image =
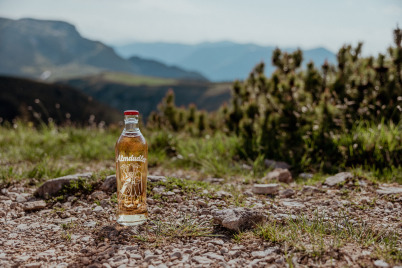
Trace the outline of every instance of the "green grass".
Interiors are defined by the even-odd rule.
[[[25,180],[33,185],[37,184],[47,179],[90,170],[97,173],[98,177],[114,173],[114,146],[121,132],[122,128],[107,128],[85,127],[42,125],[36,128],[29,123],[18,121],[13,125],[9,124],[0,126],[0,184],[8,184],[21,180]],[[220,177],[229,180],[237,179],[249,183],[256,182],[270,170],[264,166],[264,157],[258,157],[255,161],[249,160],[241,160],[238,155],[241,145],[240,138],[218,132],[201,136],[194,136],[187,133],[175,133],[167,131],[147,131],[145,128],[143,132],[149,144],[149,163],[150,167],[158,166],[170,170],[182,169],[197,173],[201,177]],[[371,168],[367,165],[349,168],[355,174],[373,181],[395,182],[402,183],[402,167]],[[362,138],[366,136],[364,144],[374,143],[378,151],[387,141],[390,158],[401,151],[398,141],[399,128],[395,126],[385,127],[376,139],[371,135],[361,134]],[[322,181],[328,176],[320,173],[315,173],[314,177],[306,181],[298,179],[298,183],[313,184]],[[352,134],[344,134],[348,137]],[[344,144],[346,138],[342,138]],[[343,171],[349,169],[343,167]],[[361,153],[361,158],[365,155]]]
[[[365,223],[352,221],[349,216],[341,212],[334,222],[331,222],[326,219],[325,215],[317,212],[311,220],[301,216],[294,220],[289,218],[283,223],[275,220],[271,220],[259,227],[256,233],[265,240],[275,243],[282,244],[286,244],[295,250],[304,252],[314,258],[320,258],[333,250],[337,250],[346,244],[356,244],[363,248],[370,248],[374,249],[377,256],[387,261],[397,263],[402,261],[401,242],[397,233],[385,230],[380,231]]]

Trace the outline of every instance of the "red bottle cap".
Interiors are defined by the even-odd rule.
[[[126,110],[125,112],[124,110],[124,115],[139,115],[139,112],[136,110]]]

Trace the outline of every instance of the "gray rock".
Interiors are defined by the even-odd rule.
[[[354,178],[353,177],[352,173],[348,172],[342,172],[333,176],[326,178],[325,182],[323,183],[329,186],[335,186],[346,181],[348,179]]]
[[[314,193],[320,192],[320,191],[317,187],[305,185],[304,187],[303,185],[302,193],[308,195],[312,195]]]
[[[194,256],[192,259],[192,261],[196,262],[194,263],[203,264],[209,264],[213,261],[205,257],[199,256]]]
[[[177,251],[173,252],[170,256],[170,258],[176,258],[181,259],[183,254],[179,251]]]
[[[397,194],[402,193],[402,187],[385,187],[381,186],[376,192],[379,194],[385,194],[383,195],[393,194]]]
[[[292,196],[296,193],[295,192],[293,189],[287,188],[289,189],[286,189],[282,191],[281,190],[279,194],[282,198],[283,197],[287,198]]]
[[[89,172],[90,173],[85,173],[70,175],[53,179],[49,180],[44,183],[35,191],[35,195],[43,198],[47,198],[56,194],[65,186],[69,185],[72,181],[75,181],[81,178],[86,179],[90,178],[93,174]]]
[[[277,194],[279,190],[279,185],[277,184],[254,184],[252,191],[253,193],[258,194]]]
[[[150,182],[160,182],[158,181],[166,182],[167,180],[165,176],[147,175],[149,176],[147,177]]]
[[[276,168],[286,169],[290,169],[291,167],[288,163],[280,161],[270,160],[271,159],[266,159],[265,158],[264,163],[267,167]]]
[[[86,221],[83,225],[86,227],[93,228],[98,224],[94,221],[89,221],[87,223]]]
[[[108,196],[105,192],[101,191],[96,191],[92,193],[91,196],[90,196],[92,200],[102,200],[108,198]]]
[[[148,255],[144,258],[144,262],[150,262],[152,260],[157,258],[159,256],[155,255]]]
[[[224,191],[220,190],[222,191],[217,191],[216,194],[217,198],[221,199],[224,198],[228,197],[232,197],[232,194],[228,192]]]
[[[198,206],[203,207],[207,207],[208,206],[206,202],[203,200],[198,200],[197,203]]]
[[[33,263],[29,263],[24,265],[25,268],[39,268],[41,267],[41,263],[37,262]]]
[[[233,209],[216,210],[212,211],[212,215],[215,222],[228,229],[236,231],[253,228],[257,224],[261,223],[266,217],[260,212],[247,208],[238,207]]]
[[[209,258],[209,259],[213,259],[217,260],[224,261],[224,257],[213,252],[208,252],[202,255]]]
[[[111,176],[107,176],[105,180],[102,185],[101,184],[100,190],[110,193],[118,191],[117,190],[117,182],[116,175],[109,175]]]
[[[46,202],[42,200],[39,201],[27,202],[25,202],[23,207],[24,211],[33,211],[42,209],[46,207]]]
[[[103,208],[101,206],[97,206],[93,209],[93,213],[94,212],[98,213],[103,211]]]
[[[293,201],[283,201],[282,204],[283,205],[287,207],[301,208],[305,207],[305,205],[301,203]]]
[[[374,263],[375,266],[378,267],[389,267],[389,264],[382,260],[376,260]]]
[[[247,190],[243,192],[244,195],[248,197],[252,197],[253,195],[253,193],[251,191]]]
[[[293,180],[292,176],[288,169],[277,168],[267,174],[264,179],[269,180],[277,180],[280,182],[287,183],[291,183]]]
[[[17,194],[15,200],[16,202],[21,203],[28,201],[27,200],[23,195],[19,194]]]
[[[129,255],[131,259],[140,260],[142,260],[142,256],[138,254],[131,254]]]
[[[163,191],[162,196],[174,196],[175,194],[175,193],[171,191],[166,191],[168,192],[164,192]]]

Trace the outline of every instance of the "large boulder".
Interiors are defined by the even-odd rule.
[[[109,175],[111,176],[107,176],[105,180],[101,186],[100,189],[102,191],[111,193],[116,192],[117,188],[117,184],[116,175]]]
[[[261,223],[265,219],[265,215],[260,212],[253,210],[249,208],[238,207],[233,209],[215,210],[212,211],[212,215],[215,222],[223,227],[233,231],[239,231],[252,228],[257,224]]]
[[[72,181],[76,181],[80,179],[89,179],[92,175],[91,171],[87,173],[82,173],[70,175],[53,179],[49,180],[45,182],[35,191],[34,195],[40,197],[44,198],[48,198],[55,195],[65,186],[69,185]]]

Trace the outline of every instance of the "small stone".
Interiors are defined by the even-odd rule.
[[[163,181],[161,182],[166,182],[167,180],[165,176],[149,175],[147,176],[149,177],[147,177],[150,182],[158,182]]]
[[[157,258],[157,255],[148,255],[144,258],[144,262],[150,262],[152,260]]]
[[[269,248],[263,251],[257,251],[251,252],[252,257],[256,257],[261,258],[265,257],[273,253],[278,249],[276,248]]]
[[[155,187],[151,190],[155,193],[160,194],[164,192],[165,188],[166,187],[161,187],[163,186],[159,187]]]
[[[205,256],[209,258],[209,259],[213,259],[217,260],[224,261],[224,257],[213,252],[208,252],[204,254],[203,255]]]
[[[223,247],[224,248],[221,248],[220,252],[222,253],[220,254],[225,254],[229,252],[229,250],[227,248]]]
[[[230,192],[222,191],[223,190],[216,192],[216,194],[217,198],[221,199],[229,197],[232,197],[232,194],[228,193]]]
[[[39,268],[41,267],[41,263],[40,263],[34,262],[36,263],[29,263],[24,265],[25,268]]]
[[[24,211],[33,211],[42,209],[46,207],[46,202],[42,200],[39,201],[27,202],[26,202],[23,207]]]
[[[302,208],[306,207],[305,206],[304,204],[298,202],[292,201],[283,201],[282,204],[283,205],[287,207]]]
[[[206,202],[203,200],[198,200],[197,203],[198,206],[203,207],[207,207],[208,206]]]
[[[389,267],[389,264],[382,260],[376,260],[374,263],[375,266],[378,267]]]
[[[268,173],[264,179],[269,180],[277,180],[280,182],[287,183],[291,183],[293,180],[292,176],[288,169],[277,168],[272,171]]]
[[[266,217],[260,212],[247,208],[238,207],[233,209],[215,210],[211,213],[215,222],[219,224],[228,229],[236,231],[242,230],[251,228],[263,221]]]
[[[81,238],[81,241],[86,242],[88,242],[91,238],[91,236],[85,236]]]
[[[35,195],[44,198],[48,198],[49,196],[53,196],[59,192],[63,187],[68,185],[73,181],[75,181],[81,178],[87,179],[91,177],[93,173],[82,173],[80,174],[69,175],[67,176],[61,177],[49,180],[44,183],[35,191]]]
[[[192,262],[193,261],[199,264],[209,264],[213,261],[205,257],[199,256],[195,256],[192,258]]]
[[[129,255],[131,259],[140,260],[142,260],[142,256],[138,254],[131,254]]]
[[[148,205],[152,205],[156,204],[156,201],[155,200],[151,198],[147,198],[147,203]]]
[[[402,193],[402,187],[385,187],[381,186],[376,192],[379,194],[389,195],[390,194],[398,194]]]
[[[162,209],[158,207],[154,208],[152,211],[152,213],[157,214],[161,214],[162,213]]]
[[[305,185],[304,187],[303,185],[302,193],[308,195],[313,195],[311,194],[316,193],[320,191],[317,187]]]
[[[177,195],[175,198],[175,200],[178,204],[179,203],[183,202],[183,200],[181,196]]]
[[[94,212],[98,213],[103,211],[103,208],[101,206],[97,206],[93,209],[93,213]]]
[[[19,194],[17,195],[16,196],[15,201],[19,203],[22,203],[27,201],[27,199],[25,197],[20,194]]]
[[[280,191],[279,195],[282,197],[288,198],[294,195],[295,193],[296,192],[292,189],[288,188],[289,189],[286,189],[282,191]]]
[[[162,196],[171,196],[175,195],[175,193],[171,191],[166,191],[168,192],[164,192],[163,191]]]
[[[170,258],[176,258],[181,259],[182,257],[182,253],[180,251],[177,251],[173,252],[170,256]]]
[[[332,187],[344,182],[348,179],[349,179],[353,178],[353,174],[349,172],[342,172],[327,178],[326,179],[324,183],[325,184]]]
[[[108,196],[105,192],[101,191],[96,191],[91,194],[91,199],[94,200],[102,200],[108,198]]]
[[[21,231],[25,231],[29,229],[29,226],[26,224],[19,224],[16,228]]]
[[[243,193],[243,194],[248,197],[252,197],[253,195],[254,194],[250,191],[248,190]]]
[[[279,185],[277,184],[254,184],[253,189],[252,188],[253,193],[258,194],[277,194],[279,190]]]

